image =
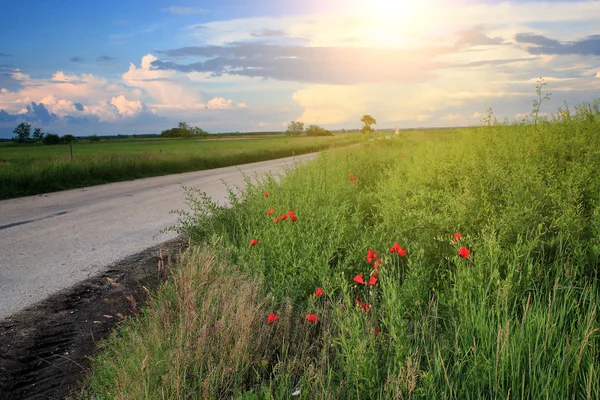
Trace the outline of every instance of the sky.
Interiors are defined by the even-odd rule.
[[[183,121],[212,133],[225,132],[282,131],[293,120],[333,129],[357,129],[361,116],[370,113],[377,121],[375,128],[399,128],[479,125],[490,107],[499,120],[519,121],[532,112],[537,80],[543,76],[550,99],[542,104],[541,112],[548,115],[567,105],[571,107],[600,98],[600,1],[369,0],[289,1],[259,0],[183,1],[133,0],[121,1],[25,0],[3,2],[0,7],[0,137],[13,137],[12,130],[22,121],[48,132],[78,136],[158,133]]]

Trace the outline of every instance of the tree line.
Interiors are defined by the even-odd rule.
[[[168,138],[179,137],[198,137],[202,138],[206,137],[210,134],[199,127],[191,126],[185,122],[179,122],[177,127],[162,131],[160,135],[162,137]]]
[[[32,134],[32,125],[27,123],[21,122],[13,131],[14,135],[13,140],[18,143],[42,143],[48,145],[61,144],[68,144],[73,142],[77,139],[73,135],[69,134],[61,136],[51,133],[46,133],[42,132],[41,128],[34,128]]]
[[[333,136],[332,132],[321,127],[313,124],[309,125],[305,131],[304,127],[304,123],[299,121],[292,121],[288,126],[286,131],[286,135],[294,136],[298,136],[304,133],[308,136]],[[361,119],[363,126],[361,130],[362,133],[371,133],[375,130],[371,127],[376,123],[376,119],[369,115],[364,115]]]

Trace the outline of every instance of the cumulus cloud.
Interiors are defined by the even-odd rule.
[[[123,95],[116,97],[112,97],[111,104],[117,108],[118,112],[121,116],[132,116],[136,114],[141,111],[143,107],[141,101],[137,100],[129,100]]]

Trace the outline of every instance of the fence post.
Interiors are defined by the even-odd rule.
[[[69,158],[71,162],[73,159],[72,148],[72,144],[69,144]]]

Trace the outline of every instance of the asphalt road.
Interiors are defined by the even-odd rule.
[[[313,158],[315,153],[301,156],[217,169],[122,182],[22,198],[0,201],[0,320],[33,305],[54,293],[100,273],[108,266],[126,257],[173,238],[176,233],[158,234],[162,230],[176,223],[178,216],[169,212],[178,209],[186,209],[184,186],[197,187],[222,204],[226,198],[225,182],[230,185],[243,185],[243,174],[263,176],[266,172],[279,173],[284,166]]]

